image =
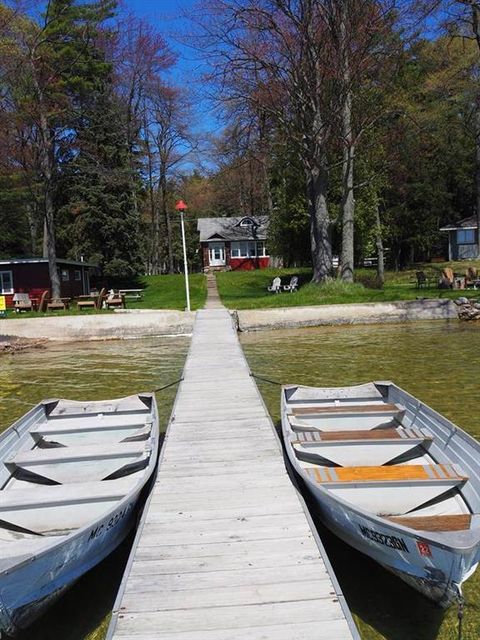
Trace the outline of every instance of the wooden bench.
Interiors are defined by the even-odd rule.
[[[456,485],[467,480],[469,476],[459,475],[453,465],[447,464],[438,464],[434,465],[407,465],[340,467],[319,467],[306,469],[307,474],[320,483],[372,483],[411,482],[437,482],[454,481]]]
[[[455,531],[470,530],[472,514],[455,514],[453,515],[446,515],[424,516],[413,517],[409,516],[390,516],[388,520],[406,527],[426,531]]]
[[[77,308],[80,310],[90,308],[96,308],[96,301],[94,298],[90,299],[77,300]]]

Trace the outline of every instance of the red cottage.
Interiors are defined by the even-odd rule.
[[[12,297],[16,293],[29,293],[32,298],[39,298],[45,289],[51,291],[51,284],[49,275],[48,260],[43,258],[20,258],[0,260],[0,294],[6,297],[7,306],[13,307]],[[96,270],[96,266],[83,262],[70,260],[58,259],[57,264],[61,285],[61,297],[72,297],[90,293],[90,271]]]
[[[202,254],[202,262],[204,271],[229,269],[236,270],[250,270],[268,267],[270,259],[266,247],[269,216],[245,216],[240,217],[198,218],[197,227],[200,234],[200,242]]]

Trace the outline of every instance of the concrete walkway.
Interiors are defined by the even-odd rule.
[[[317,534],[311,529],[303,501],[294,488],[286,471],[280,446],[271,421],[247,365],[229,314],[225,309],[208,308],[197,313],[191,346],[160,459],[158,477],[137,536],[107,635],[107,639],[126,640],[348,640],[359,636],[333,576]]]
[[[207,273],[207,298],[205,306],[206,309],[216,309],[223,308],[218,291],[216,279],[215,275],[212,273]]]

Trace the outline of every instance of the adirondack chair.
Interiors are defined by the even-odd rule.
[[[294,292],[298,290],[298,276],[292,276],[289,284],[283,285],[283,290],[285,291],[289,291],[290,293]]]
[[[28,293],[15,293],[13,297],[13,301],[15,306],[15,312],[19,313],[23,311],[33,311],[33,303]]]
[[[106,307],[109,308],[125,308],[125,297],[118,292],[111,290],[105,301]]]
[[[272,282],[272,284],[267,287],[268,292],[279,293],[282,291],[281,278],[279,277],[275,277]]]
[[[37,311],[42,313],[46,311],[48,299],[49,292],[50,291],[46,290],[42,293],[42,295],[39,302]]]

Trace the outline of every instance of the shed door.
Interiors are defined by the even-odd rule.
[[[209,245],[209,266],[221,266],[225,265],[225,242],[210,242]]]

